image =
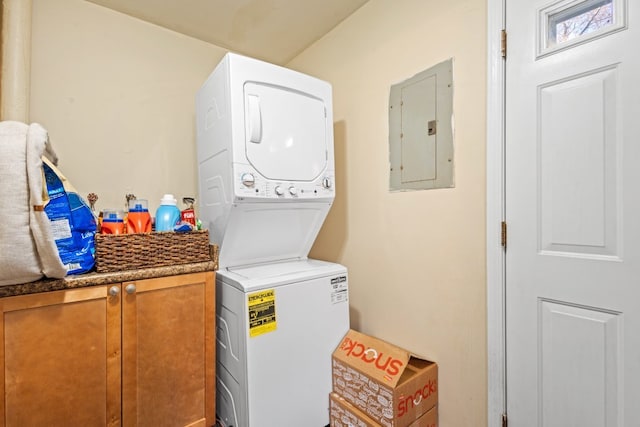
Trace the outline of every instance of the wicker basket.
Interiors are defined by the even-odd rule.
[[[215,253],[215,248],[209,246],[209,234],[207,230],[182,233],[168,232],[124,234],[117,235],[107,234],[95,234],[95,259],[96,271],[100,273],[113,272],[175,265],[182,264],[212,261]]]

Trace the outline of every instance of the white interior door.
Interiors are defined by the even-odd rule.
[[[506,397],[509,426],[578,427],[640,427],[640,210],[640,74],[639,51],[640,4],[636,1],[612,0],[506,0],[508,47],[506,64],[505,208],[509,243],[506,252]]]

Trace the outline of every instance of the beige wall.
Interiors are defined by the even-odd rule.
[[[327,80],[333,84],[337,182],[337,198],[312,252],[313,257],[341,262],[349,268],[352,327],[385,339],[438,362],[440,366],[440,417],[442,427],[478,427],[486,425],[485,186],[485,157],[486,5],[484,0],[459,0],[452,2],[425,0],[371,0],[362,9],[287,65]],[[390,86],[450,57],[454,57],[455,189],[389,193],[388,126],[388,103]]]
[[[340,262],[349,267],[352,326],[433,359],[440,364],[440,414],[442,427],[486,427],[485,170],[486,1],[373,0],[288,65],[329,81],[333,84],[337,181],[337,199],[312,252],[313,257]],[[194,124],[194,95],[224,53],[223,49],[162,29],[81,0],[34,0],[30,119],[46,126],[61,160],[60,168],[84,197],[90,191],[99,194],[98,208],[123,206],[126,192],[149,199],[153,210],[164,191],[180,197],[197,193]],[[455,189],[392,193],[388,192],[388,99],[390,86],[448,58],[454,57]]]
[[[197,179],[194,111],[195,93],[224,54],[223,49],[138,20],[82,0],[33,0],[30,120],[42,124],[49,132],[52,144],[60,159],[59,167],[82,196],[94,191],[99,197],[97,208],[124,207],[126,193],[149,199],[150,207],[155,210],[163,193],[173,193],[180,201],[183,196],[197,196]]]

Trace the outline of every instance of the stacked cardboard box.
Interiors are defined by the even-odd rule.
[[[332,356],[332,370],[333,392],[330,397],[330,420],[333,427],[437,427],[437,415],[438,385],[437,364],[418,357],[405,350],[384,341],[358,332],[350,329]]]
[[[332,427],[380,427],[381,425],[356,408],[335,392],[330,393],[330,415]],[[437,427],[437,406],[434,406],[426,413],[422,415],[415,421],[410,424],[409,427]]]

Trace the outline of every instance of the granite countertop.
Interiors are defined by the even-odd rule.
[[[208,271],[215,271],[217,268],[217,263],[212,260],[208,262],[193,263],[161,267],[105,273],[90,273],[68,276],[61,279],[43,279],[38,281],[22,284],[0,286],[0,298],[5,297],[60,290],[116,283],[137,280]]]

